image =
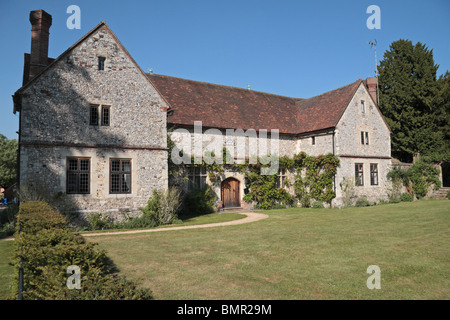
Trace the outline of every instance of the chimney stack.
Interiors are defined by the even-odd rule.
[[[31,44],[30,61],[29,80],[30,80],[45,68],[48,64],[49,29],[52,23],[52,16],[43,10],[35,10],[30,12],[30,20],[32,27],[32,37]]]
[[[375,77],[370,77],[366,79],[366,83],[368,88],[369,93],[371,96],[376,105],[378,104],[377,97],[377,78]]]

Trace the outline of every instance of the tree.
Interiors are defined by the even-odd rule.
[[[439,122],[443,120],[439,115],[440,110],[438,98],[439,90],[436,74],[439,66],[434,64],[433,51],[428,49],[425,45],[419,42],[413,46],[411,41],[402,39],[393,42],[385,53],[383,59],[378,67],[379,73],[380,109],[387,121],[392,131],[392,155],[402,161],[411,162],[414,154],[428,155],[444,148],[443,134],[439,127]]]
[[[439,108],[437,112],[439,129],[442,133],[444,137],[444,146],[446,155],[450,154],[450,74],[448,70],[445,75],[441,75],[438,80],[438,89],[439,91],[437,97],[436,97]]]
[[[9,140],[4,136],[0,133],[0,186],[5,188],[11,186],[16,182],[17,172],[17,156],[18,144],[16,139]]]

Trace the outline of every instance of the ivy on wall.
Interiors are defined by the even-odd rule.
[[[242,164],[237,163],[233,163],[230,153],[226,148],[223,148],[221,162],[211,160],[218,159],[214,153],[207,151],[201,161],[193,166],[201,166],[205,168],[211,182],[216,183],[220,181],[220,177],[224,172],[225,169],[241,173],[245,176],[246,184],[246,193],[243,199],[246,202],[255,202],[257,207],[264,209],[274,208],[280,206],[293,206],[297,199],[303,207],[310,207],[312,200],[329,203],[336,195],[334,189],[334,179],[339,163],[339,159],[331,153],[325,155],[313,156],[308,156],[305,152],[301,152],[291,158],[286,156],[264,158],[256,157],[249,160]],[[261,174],[261,169],[265,168],[274,167],[274,161],[278,161],[278,169],[290,172],[294,177],[293,188],[294,186],[294,196],[284,189],[279,187],[279,176],[277,171],[270,174]],[[180,174],[180,170],[183,170],[185,165],[176,169],[173,163],[172,164],[169,151],[169,177]],[[170,140],[169,149],[175,145]],[[191,164],[197,163],[191,157]]]

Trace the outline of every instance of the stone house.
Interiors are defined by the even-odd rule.
[[[169,185],[167,135],[168,131],[178,148],[196,156],[196,140],[203,146],[220,135],[225,136],[221,146],[235,150],[238,144],[236,136],[226,138],[227,129],[257,132],[257,136],[244,136],[246,155],[251,154],[254,144],[275,147],[280,156],[291,156],[303,151],[310,155],[332,153],[339,157],[341,163],[335,178],[336,197],[332,204],[341,205],[343,196],[339,184],[346,176],[356,181],[356,194],[374,200],[386,197],[389,185],[385,177],[391,164],[390,143],[390,131],[376,104],[376,78],[360,79],[348,85],[309,99],[292,98],[250,90],[189,80],[143,72],[107,25],[103,21],[54,60],[48,57],[48,45],[51,16],[42,9],[30,12],[32,28],[31,53],[24,56],[24,71],[23,86],[13,94],[14,113],[19,112],[19,184],[41,185],[52,194],[63,194],[79,212],[136,211],[144,206],[154,189],[166,189]],[[196,185],[211,184],[223,206],[244,206],[245,178],[238,172],[226,171],[217,182],[211,182],[203,170],[193,170],[189,180]],[[200,133],[195,127],[200,123],[202,127]]]

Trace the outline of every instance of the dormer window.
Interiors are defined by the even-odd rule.
[[[104,70],[105,62],[105,57],[98,57],[98,70]]]

